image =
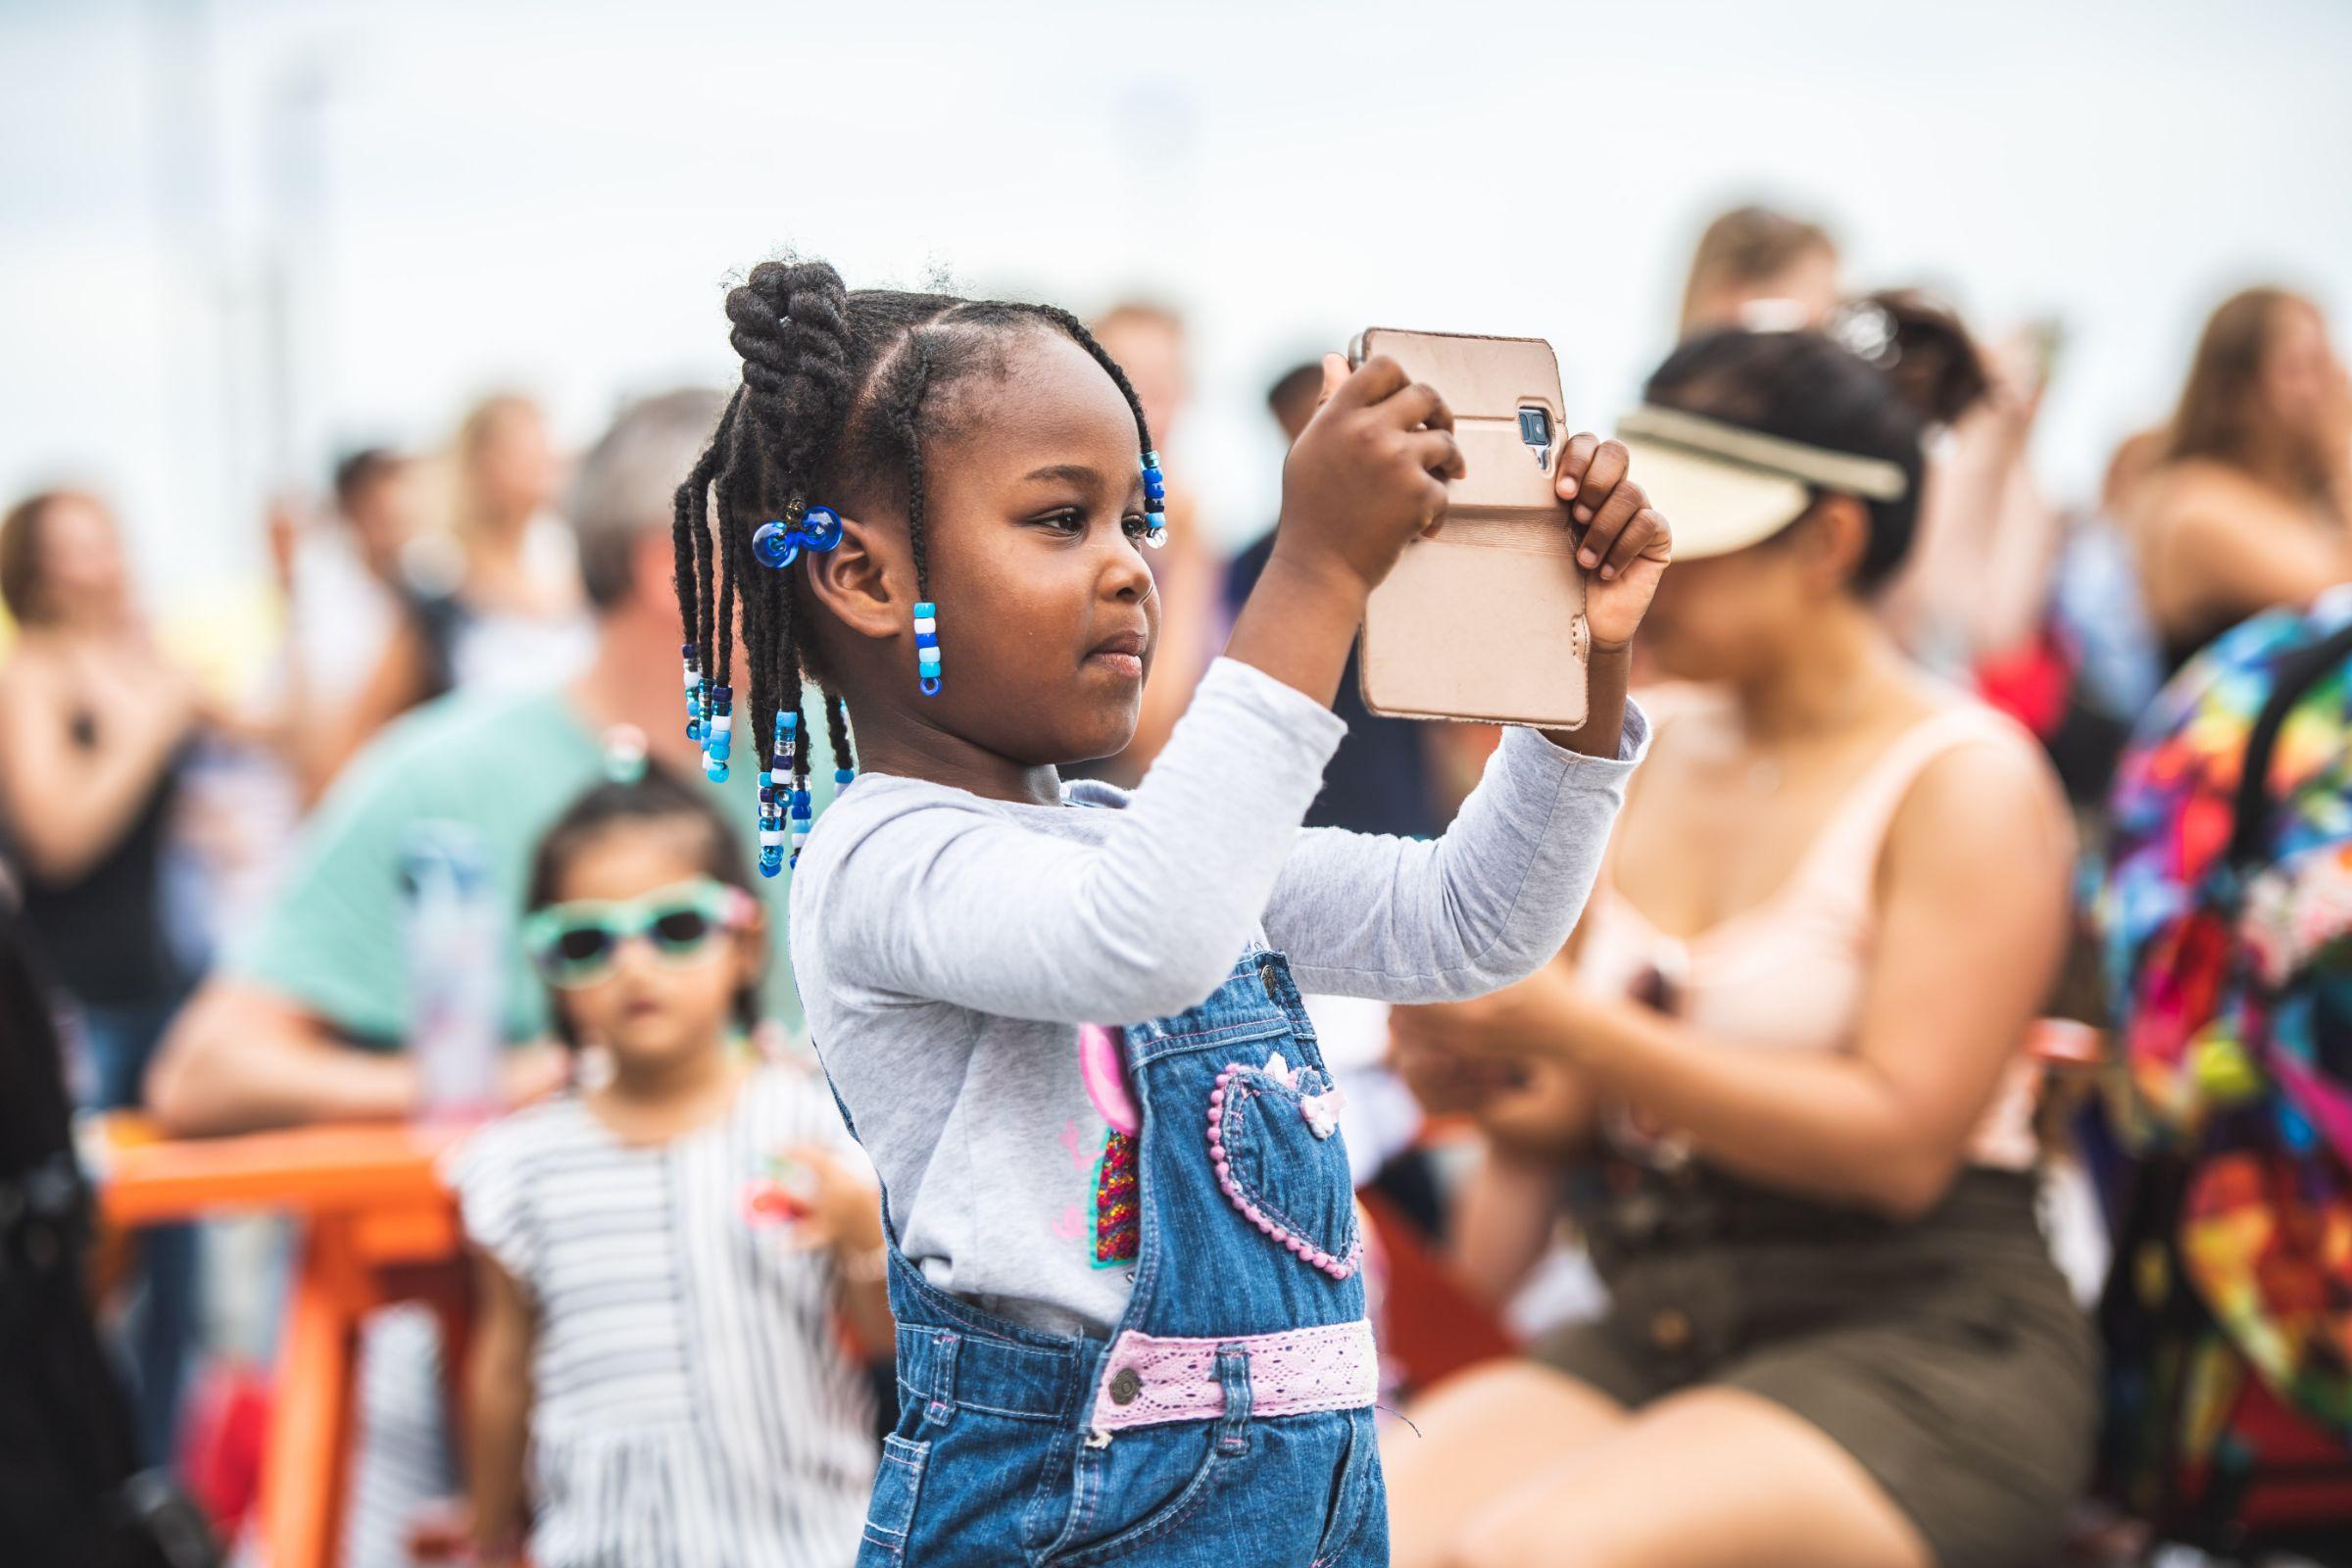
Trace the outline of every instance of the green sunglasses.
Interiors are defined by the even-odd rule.
[[[623,944],[634,938],[648,938],[662,958],[678,965],[698,960],[714,938],[749,924],[754,900],[741,889],[709,877],[662,888],[627,902],[579,901],[541,907],[527,915],[521,929],[526,950],[543,978],[558,988],[572,989],[597,984],[612,974]]]

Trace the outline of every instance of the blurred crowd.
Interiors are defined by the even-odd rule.
[[[1648,402],[1862,452],[1893,416],[1841,377],[1849,359],[1881,372],[1928,439],[1914,502],[1829,510],[1786,539],[1715,542],[1673,570],[1637,660],[1656,736],[1591,911],[1559,974],[1490,1003],[1405,1013],[1309,1001],[1354,1097],[1349,1136],[1364,1183],[1437,1263],[1430,1284],[1529,1350],[1451,1380],[1401,1367],[1421,1442],[1391,1458],[1397,1561],[1410,1565],[1545,1562],[1533,1544],[1567,1518],[1593,1522],[1594,1562],[2058,1562],[2052,1519],[2083,1531],[2100,1395],[2089,1319],[2109,1250],[2080,1140],[2082,1094],[2035,1050],[2056,1017],[2112,1023],[2064,901],[2099,841],[2115,762],[2167,678],[2235,625],[2352,579],[2352,386],[2319,305],[2282,287],[2250,287],[2214,305],[2162,426],[2121,431],[2097,494],[2055,495],[2034,474],[2035,417],[2067,364],[2063,322],[1975,323],[1904,280],[1852,278],[1826,225],[1750,206],[1705,227]],[[481,399],[434,450],[356,449],[264,519],[282,632],[265,678],[225,693],[165,648],[139,590],[132,518],[91,489],[17,497],[0,522],[0,871],[10,938],[63,1056],[62,1093],[80,1111],[136,1111],[177,1138],[416,1114],[438,1093],[415,1047],[421,1008],[455,991],[420,958],[419,828],[456,823],[483,908],[499,1106],[538,1102],[581,1070],[518,932],[544,838],[631,753],[751,821],[748,774],[707,792],[679,718],[671,493],[716,420],[715,395],[690,389],[631,404],[585,453],[562,453],[529,394]],[[224,1440],[206,1385],[272,1336],[277,1299],[242,1267],[270,1246],[185,1225],[144,1231],[94,1305],[128,1401],[122,1465],[170,1469]],[[1152,558],[1165,616],[1135,743],[1098,771],[1130,786],[1149,768],[1268,559],[1272,519],[1208,518],[1183,477],[1192,380],[1182,313],[1142,299],[1102,310],[1092,328],[1128,376],[1167,458],[1169,548]],[[434,1523],[450,1498],[519,1500],[466,1473],[462,1412],[447,1404],[431,1322],[391,1313],[371,1331],[348,1562],[453,1560],[470,1526]],[[1437,835],[1479,777],[1494,732],[1375,716],[1348,674],[1336,708],[1348,729],[1308,824]],[[829,1339],[793,1377],[792,1414],[867,1446],[894,1385]],[[725,876],[767,900],[758,1036],[777,1063],[804,1059],[775,884]],[[1840,1325],[1772,1356],[1732,1354],[1740,1312]],[[1289,441],[1315,413],[1321,370],[1303,363],[1271,380],[1265,412]],[[1888,1299],[1954,1348],[1874,1342],[1853,1308]],[[1744,364],[1740,340],[1817,338],[1838,363]],[[1905,1365],[1914,1423],[1893,1431],[1865,1385]],[[1685,1222],[1705,1234],[1665,1269],[1632,1233]],[[808,1473],[862,1505],[871,1454]],[[1707,1496],[1771,1488],[1782,1510],[1709,1516]],[[826,1234],[854,1290],[864,1232],[843,1219]],[[1829,1438],[1812,1452],[1751,1408],[1770,1401]],[[1768,1299],[1753,1271],[1808,1276]]]

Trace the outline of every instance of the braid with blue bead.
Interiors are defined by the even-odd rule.
[[[1165,483],[1140,402],[1122,369],[1073,315],[1054,307],[896,290],[848,290],[832,267],[809,260],[761,262],[725,297],[731,343],[742,359],[742,379],[710,445],[679,489],[673,524],[691,737],[703,742],[706,773],[723,780],[732,744],[738,606],[745,655],[747,710],[769,727],[758,817],[762,873],[779,875],[807,841],[813,814],[808,776],[812,736],[802,700],[812,683],[836,760],[835,793],[855,779],[849,709],[815,667],[817,647],[801,561],[839,545],[844,509],[904,507],[916,583],[912,615],[918,691],[936,696],[945,683],[939,609],[930,574],[924,407],[931,394],[999,365],[992,339],[1042,328],[1070,337],[1107,373],[1134,415],[1150,544],[1164,543]]]

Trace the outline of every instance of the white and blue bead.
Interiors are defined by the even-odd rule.
[[[705,728],[703,760],[706,777],[716,784],[725,782],[729,773],[729,755],[731,750],[732,707],[732,688],[723,684],[710,688],[711,706]]]
[[[774,877],[783,871],[787,840],[786,810],[797,751],[799,714],[781,710],[775,715],[772,737],[772,752],[769,766],[760,772],[759,780],[759,867],[763,876]]]
[[[1166,543],[1165,511],[1166,486],[1164,474],[1156,451],[1148,451],[1143,454],[1141,462],[1145,493],[1145,506],[1147,525],[1146,542],[1153,548],[1164,548]]]
[[[937,632],[937,609],[935,603],[926,601],[914,606],[914,626],[920,689],[927,696],[936,696],[942,687],[942,663]]]

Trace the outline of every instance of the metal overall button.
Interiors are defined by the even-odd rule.
[[[1110,1397],[1114,1403],[1121,1405],[1132,1403],[1142,1392],[1143,1381],[1139,1373],[1132,1367],[1122,1367],[1114,1375],[1109,1386]]]
[[[1261,958],[1257,966],[1260,981],[1269,1002],[1279,1004],[1282,1000],[1276,982],[1276,960],[1270,955]]]

